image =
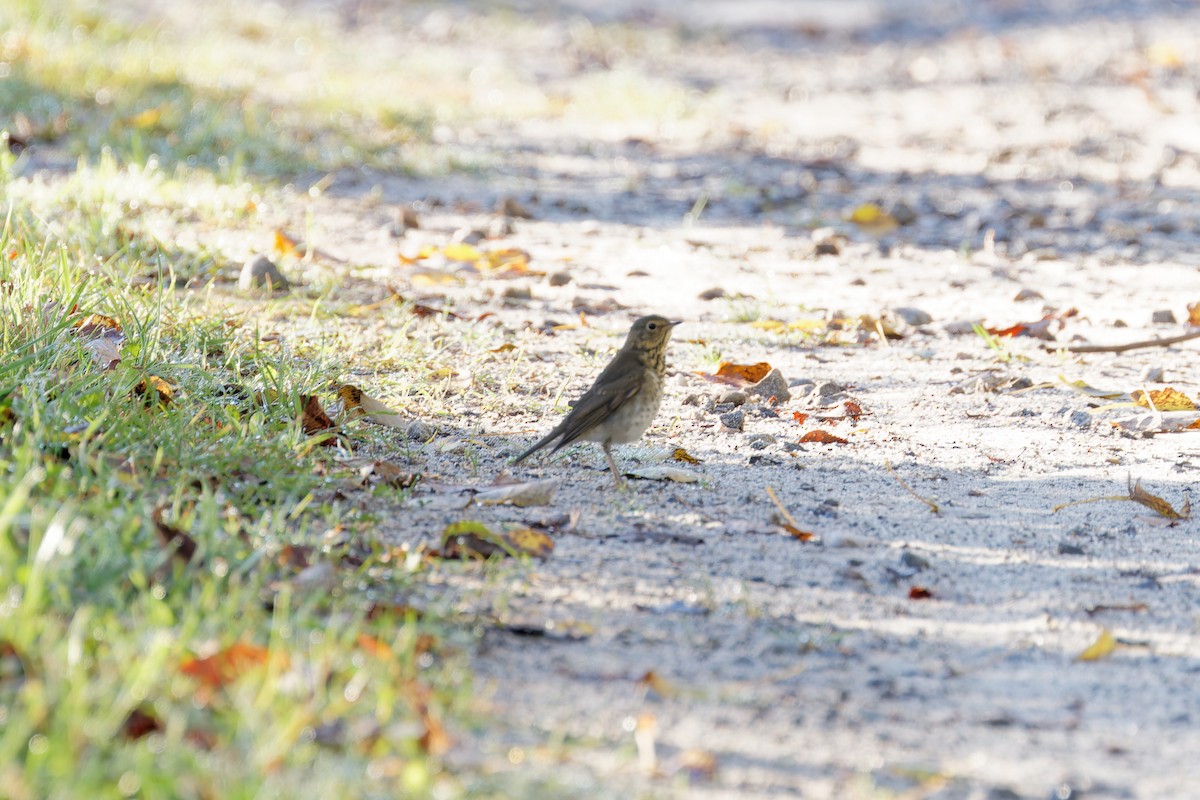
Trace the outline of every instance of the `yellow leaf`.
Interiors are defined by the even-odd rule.
[[[543,559],[548,558],[554,548],[554,541],[545,533],[526,527],[507,532],[505,538],[516,552]]]
[[[299,257],[303,255],[303,245],[297,240],[281,229],[274,230],[274,243],[273,245],[275,252],[281,256],[285,256],[289,255]]]
[[[856,208],[850,215],[849,220],[860,227],[869,232],[879,234],[888,232],[899,226],[898,221],[875,203],[866,203]]]
[[[506,248],[487,252],[484,259],[476,265],[494,270],[504,269],[514,272],[523,272],[528,268],[529,254],[523,250],[516,248]]]
[[[1106,629],[1102,629],[1096,640],[1076,657],[1076,661],[1096,661],[1108,657],[1114,651],[1117,646],[1117,642],[1114,636]]]
[[[766,320],[756,320],[751,323],[751,327],[762,330],[766,330],[770,331],[777,330],[784,328],[785,324],[779,320],[768,319]]]
[[[1133,397],[1139,406],[1146,407],[1152,407],[1159,411],[1186,411],[1197,410],[1194,402],[1181,392],[1170,387],[1159,390],[1150,390],[1147,397],[1146,393],[1139,391],[1133,393]]]
[[[129,119],[129,123],[133,128],[146,129],[155,127],[161,122],[163,114],[163,108],[161,107],[147,109],[135,115]]]
[[[446,259],[453,261],[476,262],[484,257],[484,253],[472,245],[464,243],[453,243],[442,248],[442,253]]]
[[[458,373],[453,369],[449,367],[441,367],[430,372],[430,377],[437,379],[447,379],[456,376]]]
[[[1170,519],[1190,519],[1190,499],[1186,499],[1184,504],[1179,512],[1175,511],[1171,504],[1163,499],[1148,492],[1141,487],[1140,480],[1135,481],[1131,479],[1129,485],[1129,499],[1142,505],[1154,511],[1163,517]]]
[[[688,453],[684,448],[675,448],[671,456],[672,460],[693,464],[699,464],[701,461]]]
[[[495,348],[491,348],[489,352],[496,353],[503,353],[512,352],[518,348],[512,343],[505,343]]]

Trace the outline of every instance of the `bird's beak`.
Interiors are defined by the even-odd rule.
[[[679,320],[677,321],[673,321],[669,322],[669,324],[672,328],[680,324],[682,324],[683,320]]]

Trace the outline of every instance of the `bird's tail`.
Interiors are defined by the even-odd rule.
[[[520,455],[513,459],[510,463],[515,465],[521,462],[529,456],[533,454],[551,442],[560,432],[557,428],[541,439]]]

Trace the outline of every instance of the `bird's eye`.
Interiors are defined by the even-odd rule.
[[[649,330],[654,330],[657,328],[657,324],[652,322],[647,324],[647,326]]]

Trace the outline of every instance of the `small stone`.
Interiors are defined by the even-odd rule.
[[[747,434],[747,441],[750,447],[757,450],[761,450],[776,443],[776,437],[768,433]]]
[[[510,196],[507,196],[498,203],[497,211],[502,214],[509,217],[524,219],[534,219],[533,215],[521,202]]]
[[[493,239],[498,239],[510,236],[515,232],[515,228],[511,219],[506,216],[494,218],[489,224],[488,229],[488,238]]]
[[[1148,365],[1141,370],[1140,378],[1141,382],[1160,383],[1164,382],[1164,369],[1160,366],[1150,366]]]
[[[761,397],[772,404],[786,403],[791,397],[787,382],[778,368],[773,368],[768,374],[759,381],[745,389],[745,393],[748,397],[753,396]]]
[[[558,271],[549,274],[547,280],[550,286],[555,287],[559,287],[567,285],[573,280],[573,276],[568,271]]]
[[[754,466],[778,466],[783,462],[779,459],[771,456],[761,454],[757,454],[750,457],[748,461],[749,465]]]
[[[455,231],[451,238],[452,242],[476,245],[482,242],[486,239],[486,233],[480,230],[467,227],[462,227]]]
[[[412,229],[420,229],[419,217],[416,209],[410,206],[400,208],[398,215],[397,226],[402,232]]]
[[[710,413],[718,414],[718,415],[727,413],[733,411],[735,407],[733,403],[718,403],[713,401],[709,409]]]
[[[932,316],[923,310],[913,307],[899,307],[892,309],[892,312],[910,326],[916,327],[929,324],[933,321]]]
[[[1077,544],[1066,542],[1060,542],[1057,549],[1058,554],[1063,555],[1085,555],[1086,553],[1083,547]]]
[[[702,397],[698,394],[692,393],[689,394],[683,399],[682,404],[686,406],[701,406]]]
[[[1087,429],[1091,427],[1092,423],[1092,417],[1088,412],[1081,410],[1077,410],[1070,413],[1068,419],[1069,423],[1078,428],[1083,429]]]
[[[1044,299],[1042,294],[1030,288],[1021,288],[1013,298],[1017,302],[1023,301],[1038,300]]]
[[[917,213],[906,201],[901,200],[892,205],[888,213],[902,226],[909,225],[917,221],[918,217]]]
[[[718,404],[731,404],[734,406],[738,406],[742,405],[747,401],[747,397],[746,393],[738,390],[734,390],[726,393],[717,400]]]
[[[271,259],[261,254],[244,263],[239,278],[239,289],[244,292],[262,289],[273,291],[285,292],[289,290],[289,283]]]
[[[951,335],[961,335],[974,333],[975,326],[981,323],[977,320],[955,320],[944,325],[942,330]]]
[[[722,414],[719,418],[722,425],[726,428],[735,431],[741,432],[744,428],[744,422],[745,416],[743,411],[739,410],[735,410]]]
[[[931,568],[931,563],[928,559],[913,552],[907,550],[902,553],[900,561],[902,565],[911,569],[918,571],[922,571]]]
[[[1177,320],[1173,312],[1169,309],[1161,309],[1153,311],[1151,322],[1157,324],[1175,324]]]
[[[815,384],[815,380],[808,377],[800,377],[789,380],[788,385],[791,388],[806,386],[811,386]]]
[[[726,296],[726,290],[716,287],[704,291],[699,294],[698,298],[707,301],[721,298]]]
[[[509,286],[502,292],[502,299],[505,304],[516,304],[532,300],[532,294],[531,289],[527,286]]]
[[[813,394],[822,399],[833,397],[846,391],[846,386],[842,384],[832,381],[828,381],[815,385],[812,391]]]
[[[432,438],[435,433],[435,429],[427,423],[421,420],[414,420],[409,423],[405,429],[405,434],[409,439],[419,441],[427,441]]]

